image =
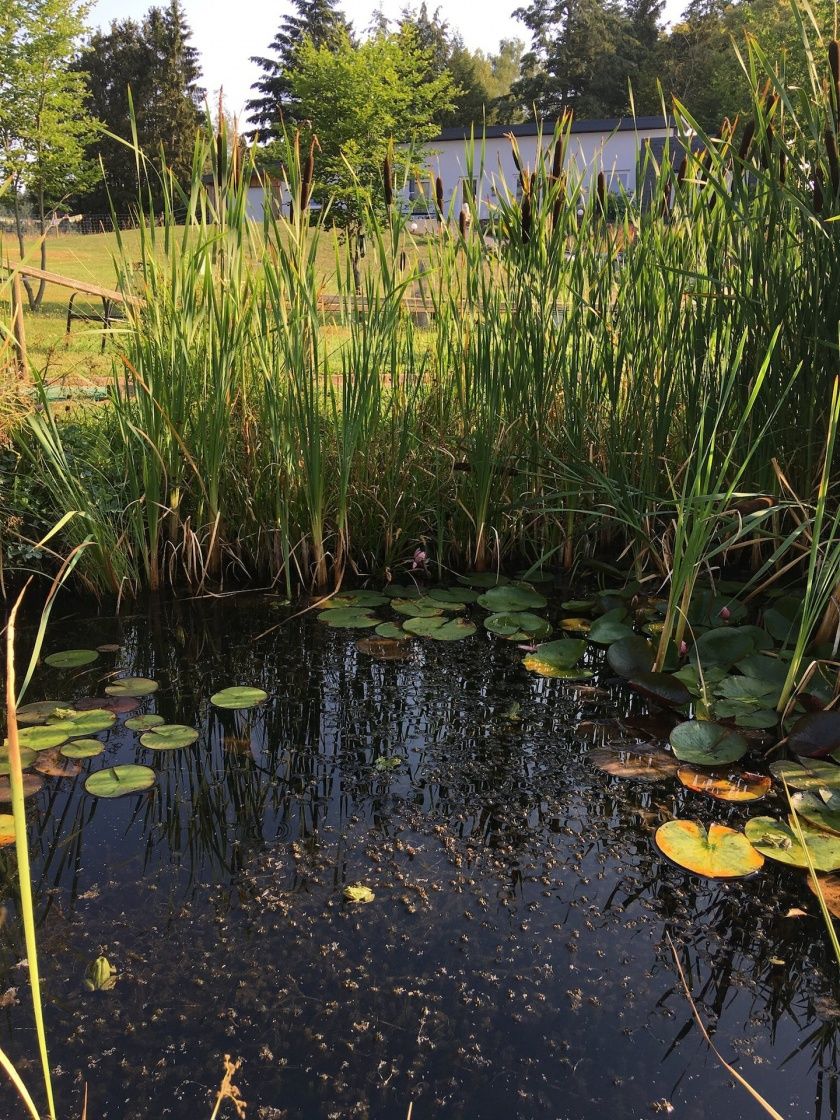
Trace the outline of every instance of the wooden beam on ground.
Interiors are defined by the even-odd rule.
[[[140,307],[144,302],[141,298],[124,294],[118,291],[30,266],[22,265],[13,266],[7,265],[1,265],[4,270],[11,273],[13,277],[23,275],[33,279],[42,280],[55,285],[69,288],[81,293],[120,303],[125,303]]]

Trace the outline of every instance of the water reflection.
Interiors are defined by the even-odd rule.
[[[696,879],[665,863],[650,843],[656,825],[676,812],[741,824],[746,810],[708,802],[666,781],[652,786],[609,778],[586,762],[592,739],[577,725],[642,708],[615,689],[600,693],[526,675],[514,647],[490,641],[418,648],[411,662],[376,663],[356,652],[353,638],[298,618],[260,643],[271,600],[246,596],[222,602],[155,602],[134,617],[90,617],[69,607],[52,633],[55,647],[120,642],[120,655],[65,677],[44,669],[30,697],[99,695],[115,668],[159,680],[160,690],[140,706],[202,732],[194,748],[152,755],[122,723],[103,737],[107,753],[85,766],[139,760],[154,766],[158,781],[148,796],[97,802],[75,781],[48,779],[32,808],[32,840],[54,1059],[65,1114],[79,1113],[81,1077],[90,1080],[92,1115],[117,1118],[204,1115],[226,1051],[246,1058],[241,1082],[255,1116],[403,1117],[413,1099],[416,1117],[648,1116],[673,1105],[681,1117],[758,1117],[761,1110],[718,1068],[693,1024],[664,935],[670,933],[709,1030],[723,1052],[785,1115],[837,1120],[837,984],[819,920],[786,914],[805,905],[799,878],[772,866],[752,881],[717,884]],[[0,933],[0,993],[23,985],[17,966],[23,951],[12,902],[13,861],[0,851],[0,887],[12,914]],[[258,685],[270,693],[269,703],[248,713],[219,712],[207,703],[212,691],[234,682]],[[103,950],[121,971],[114,993],[86,995],[79,986],[84,964]],[[24,1003],[3,1007],[0,1043],[18,1057],[33,1046]],[[375,904],[354,908],[342,902],[342,887],[358,880],[375,889]],[[396,770],[376,765],[398,757]]]

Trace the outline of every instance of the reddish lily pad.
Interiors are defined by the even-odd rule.
[[[357,641],[356,646],[359,652],[379,660],[388,661],[405,660],[411,657],[411,650],[407,646],[405,641],[391,638],[367,638]],[[401,635],[404,640],[406,634]]]
[[[691,695],[683,682],[672,674],[655,672],[637,674],[628,681],[629,687],[666,708],[683,707],[691,701]]]
[[[760,870],[764,863],[764,857],[750,842],[746,835],[722,824],[712,823],[707,830],[703,824],[692,820],[670,820],[656,830],[655,841],[660,851],[670,860],[689,871],[707,878],[739,878],[749,876]]]
[[[102,697],[86,697],[80,700],[73,701],[72,707],[79,711],[85,711],[94,709],[99,710],[110,711],[116,715],[127,714],[137,709],[140,705],[140,698],[135,696],[111,695]]]
[[[39,775],[25,772],[22,776],[23,780],[23,794],[24,799],[37,794],[44,784],[43,780]],[[9,777],[2,777],[0,780],[0,803],[9,803],[11,800],[11,785]]]
[[[657,781],[673,777],[679,767],[673,756],[660,749],[640,746],[639,747],[618,749],[607,747],[598,748],[590,752],[587,757],[595,766],[613,776],[646,781]]]
[[[796,755],[809,758],[825,758],[840,748],[840,711],[823,711],[805,715],[796,721],[788,738],[788,747]]]

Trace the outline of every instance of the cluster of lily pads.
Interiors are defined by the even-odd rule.
[[[158,713],[128,714],[137,712],[143,701],[158,691],[158,683],[150,678],[122,676],[115,678],[104,688],[104,696],[86,698],[80,701],[46,700],[20,706],[17,711],[18,737],[22,767],[24,797],[30,797],[41,789],[45,777],[76,778],[82,771],[81,761],[95,758],[105,752],[104,742],[92,736],[108,731],[115,725],[118,715],[129,715],[123,723],[126,729],[139,733],[140,746],[156,752],[176,750],[190,746],[198,740],[199,732],[190,726],[167,723]],[[155,771],[147,765],[122,763],[89,772],[84,783],[86,791],[95,797],[112,798],[149,790],[155,784]],[[232,686],[215,693],[210,702],[219,709],[238,710],[250,708],[267,700],[266,691],[248,686]],[[93,664],[101,652],[115,652],[119,646],[104,646],[97,650],[72,649],[54,652],[43,659],[50,667],[62,670],[82,668]],[[7,739],[0,748],[0,802],[11,801],[9,751]],[[13,817],[9,814],[0,814],[0,846],[14,842]]]

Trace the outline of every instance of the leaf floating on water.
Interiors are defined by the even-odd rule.
[[[391,639],[395,641],[406,641],[407,635],[399,624],[391,622],[385,622],[376,627],[375,633],[378,637],[386,639]]]
[[[383,593],[370,590],[358,590],[337,594],[317,602],[316,606],[321,609],[364,608],[374,608],[388,603],[388,597]]]
[[[137,717],[130,718],[125,721],[125,727],[131,730],[143,732],[165,723],[164,718],[156,713],[150,713]]]
[[[775,762],[770,765],[771,774],[780,782],[785,782],[794,789],[811,790],[823,788],[828,789],[840,789],[840,766],[828,761],[804,758],[798,762],[784,760]]]
[[[767,857],[784,863],[803,868],[809,866],[806,852],[800,843],[795,830],[789,824],[770,817],[756,817],[746,823],[745,834],[755,848]],[[832,871],[840,869],[840,837],[810,827],[801,821],[800,826],[811,861],[816,869],[822,871]]]
[[[684,786],[692,791],[702,793],[719,800],[730,802],[746,802],[758,800],[766,796],[772,786],[771,778],[759,774],[722,769],[718,770],[698,770],[691,766],[681,766],[677,772],[677,777]]]
[[[97,646],[97,651],[100,653],[117,653],[122,649],[122,645],[115,643],[104,643]]]
[[[60,700],[47,700],[23,705],[17,709],[17,719],[19,724],[39,724],[43,723],[54,714],[57,709],[65,709],[70,707],[69,701]]]
[[[24,769],[31,765],[35,760],[38,754],[28,747],[20,746],[21,767]],[[10,767],[7,747],[5,745],[0,748],[0,776],[8,775],[10,771]]]
[[[46,729],[63,730],[68,738],[80,736],[86,736],[110,729],[116,721],[116,716],[113,712],[102,709],[92,709],[81,712],[71,712],[65,718],[47,721]]]
[[[23,797],[27,798],[36,794],[44,785],[43,779],[36,774],[28,773],[22,774],[23,782]],[[0,780],[0,803],[9,803],[11,800],[11,786],[9,777],[2,777]]]
[[[52,749],[60,746],[66,742],[70,736],[67,731],[60,727],[33,726],[20,728],[18,735],[20,747],[37,752]]]
[[[317,617],[318,621],[334,628],[365,628],[377,626],[381,620],[369,610],[362,608],[339,608],[322,611]]]
[[[793,793],[790,799],[793,810],[810,825],[818,829],[840,836],[840,792],[831,793],[827,790],[818,794],[806,792]]]
[[[90,773],[84,784],[88,793],[103,798],[113,798],[145,791],[155,784],[155,772],[148,766],[132,764],[123,764]]]
[[[717,766],[737,761],[747,752],[748,746],[746,739],[739,733],[723,726],[709,721],[691,720],[679,724],[671,731],[669,740],[675,756],[681,761],[703,766]]]
[[[80,774],[81,768],[77,762],[61,757],[60,752],[56,750],[41,753],[34,764],[34,769],[45,776],[63,779],[73,779]]]
[[[572,613],[585,612],[593,609],[595,605],[595,601],[591,599],[572,599],[561,602],[561,609]]]
[[[596,618],[590,626],[588,636],[590,641],[603,645],[610,645],[622,639],[632,637],[634,633],[632,627],[627,620],[627,610],[622,607],[617,607]]]
[[[788,738],[788,747],[796,755],[809,758],[824,758],[840,748],[840,711],[823,711],[806,715],[797,720],[792,729]]]
[[[159,751],[180,749],[191,745],[197,741],[200,733],[195,729],[184,725],[171,724],[173,725],[162,724],[141,735],[140,742],[146,748]]]
[[[125,677],[117,680],[105,688],[106,695],[114,697],[130,697],[134,698],[149,695],[158,689],[158,683],[151,679],[139,677]]]
[[[405,660],[411,657],[411,649],[406,647],[405,634],[401,632],[401,640],[380,637],[360,639],[356,644],[356,648],[362,653],[380,660]]]
[[[445,609],[443,605],[435,605],[426,597],[410,599],[391,599],[390,606],[398,613],[409,618],[429,618],[442,616]]]
[[[434,587],[428,589],[428,596],[436,602],[443,605],[448,604],[453,604],[468,605],[476,602],[479,596],[477,591],[465,587],[451,588],[444,588]]]
[[[532,589],[510,585],[498,587],[494,587],[478,597],[477,601],[478,605],[494,614],[508,614],[525,611],[531,611],[541,609],[547,606],[547,601],[545,597]]]
[[[449,619],[445,617],[421,618],[408,619],[404,625],[404,630],[416,636],[429,638],[438,641],[452,642],[472,636],[476,631],[476,625],[463,618]]]
[[[409,599],[414,598],[418,598],[423,593],[417,585],[413,584],[406,585],[395,583],[390,583],[383,589],[383,593],[390,599],[395,598]]]
[[[592,623],[588,619],[571,617],[562,619],[560,623],[561,629],[569,633],[588,634]]]
[[[140,698],[136,696],[111,695],[100,697],[87,697],[73,702],[73,707],[79,712],[91,710],[107,711],[117,715],[124,714],[135,711],[140,705]]]
[[[266,692],[259,688],[247,686],[231,686],[211,695],[210,703],[219,708],[231,710],[244,710],[255,706],[267,700],[268,696]]]
[[[669,708],[676,708],[683,707],[691,701],[691,695],[684,683],[672,674],[661,672],[638,673],[628,681],[628,687],[638,692],[664,707]]]
[[[486,629],[497,636],[513,641],[521,641],[531,638],[547,637],[551,631],[551,627],[547,620],[531,612],[525,611],[510,613],[499,613],[488,615],[484,620],[484,625]]]
[[[44,658],[45,664],[57,668],[75,668],[87,665],[98,659],[98,654],[95,650],[71,649],[50,654]]]
[[[647,673],[651,671],[655,655],[655,649],[652,643],[639,635],[631,634],[611,644],[607,651],[607,662],[616,674],[629,679],[640,673]]]
[[[465,573],[457,576],[458,583],[468,587],[486,589],[509,584],[509,578],[496,572],[473,572],[471,573]]]
[[[83,759],[97,756],[105,751],[102,743],[94,739],[79,739],[71,742],[60,748],[60,754],[65,757],[72,759]]]
[[[817,875],[817,881],[827,908],[834,917],[840,918],[840,875]],[[818,894],[810,871],[807,877],[808,887],[814,895]]]
[[[696,874],[710,878],[736,878],[748,876],[761,869],[764,863],[764,857],[751,843],[746,835],[721,824],[712,823],[707,830],[701,823],[690,820],[671,820],[660,826],[655,833],[655,844],[665,856],[680,866]]]
[[[0,814],[0,847],[11,845],[15,843],[14,817],[10,814]]]
[[[347,885],[343,891],[344,898],[349,902],[366,904],[374,901],[375,897],[374,892],[368,887],[362,884]]]
[[[527,669],[546,677],[564,677],[568,679],[582,679],[593,676],[588,670],[576,670],[574,677],[570,677],[570,671],[575,668],[586,651],[587,643],[582,639],[561,639],[539,645],[535,651],[524,658],[523,663]]]
[[[657,781],[673,777],[679,768],[673,756],[661,750],[641,747],[637,749],[616,749],[608,747],[601,747],[590,752],[587,757],[594,765],[612,776],[645,781]]]

